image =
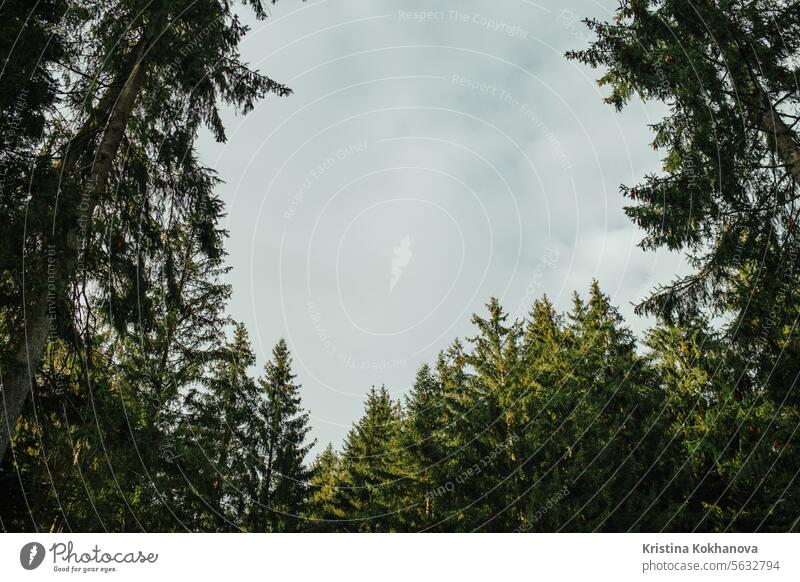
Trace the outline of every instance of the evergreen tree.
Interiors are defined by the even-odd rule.
[[[562,466],[564,453],[569,450],[563,439],[563,423],[569,423],[572,410],[570,385],[572,381],[570,361],[567,355],[571,345],[568,333],[564,330],[563,319],[555,310],[548,298],[544,297],[534,303],[525,327],[521,350],[523,361],[522,381],[525,391],[523,402],[526,422],[520,429],[520,446],[522,450],[519,490],[522,498],[518,501],[524,508],[518,529],[523,532],[552,530],[562,519],[562,513],[553,504],[560,501],[569,489],[567,478],[558,469]]]
[[[641,513],[642,503],[647,504],[642,485],[651,469],[650,452],[645,442],[652,429],[659,402],[652,393],[650,367],[636,354],[634,338],[622,325],[621,317],[595,282],[591,285],[588,303],[575,294],[572,310],[565,319],[557,314],[546,298],[535,303],[525,332],[526,381],[532,392],[524,441],[527,457],[524,468],[525,514],[520,531],[592,531],[598,528],[610,531],[626,531]]]
[[[306,527],[309,531],[322,532],[340,531],[341,527],[340,521],[344,516],[341,510],[339,501],[340,497],[339,489],[340,485],[341,460],[330,443],[315,460],[311,468],[311,477],[309,483],[309,493],[306,511],[308,522]]]
[[[522,331],[517,321],[507,326],[508,317],[495,297],[487,304],[488,318],[473,315],[472,321],[479,333],[470,339],[472,350],[466,360],[474,371],[470,383],[475,399],[466,419],[474,440],[470,447],[479,457],[480,474],[468,481],[473,491],[469,511],[474,527],[504,531],[520,525],[522,517],[520,498],[518,465],[523,457],[519,444],[520,430],[525,424],[523,402],[524,392],[521,380],[522,371],[519,341]]]
[[[199,163],[194,146],[200,127],[205,124],[220,142],[226,138],[217,107],[226,102],[247,113],[266,94],[286,95],[290,90],[243,64],[236,49],[246,31],[234,14],[231,3],[217,0],[154,2],[119,0],[107,3],[73,2],[46,63],[55,68],[36,77],[46,95],[37,94],[33,115],[42,123],[41,137],[34,143],[36,163],[20,173],[19,184],[29,183],[30,199],[18,191],[3,200],[14,251],[0,263],[4,283],[2,364],[4,404],[0,421],[0,455],[5,454],[9,439],[50,342],[61,340],[80,350],[93,345],[92,305],[96,302],[114,306],[113,328],[119,333],[144,315],[138,312],[138,296],[147,291],[142,274],[158,259],[171,225],[195,222],[202,251],[215,258],[218,217],[213,173]],[[31,13],[31,30],[47,40],[59,6],[44,2],[42,10]],[[260,0],[247,1],[260,19],[267,16]],[[16,63],[23,72],[35,55]],[[64,97],[56,103],[49,91],[56,91]],[[3,43],[7,45],[9,29],[3,29]],[[92,362],[91,353],[81,359]]]
[[[738,381],[748,372],[743,360],[731,355],[730,344],[708,328],[706,322],[698,321],[689,326],[660,326],[651,332],[648,341],[663,386],[670,394],[671,438],[680,448],[672,473],[681,489],[672,495],[680,504],[679,511],[674,510],[666,517],[669,529],[680,531],[696,530],[727,531],[786,531],[792,529],[797,511],[796,500],[800,491],[796,482],[797,450],[791,439],[797,428],[797,409],[783,402],[776,404],[766,392],[754,393],[737,389]],[[669,482],[658,490],[659,504],[671,507],[662,500],[670,497]]]
[[[262,436],[264,440],[265,474],[258,496],[260,508],[253,517],[254,528],[262,525],[268,531],[296,531],[302,524],[301,517],[308,494],[308,482],[311,472],[304,461],[314,442],[306,443],[306,437],[309,431],[309,414],[301,407],[300,388],[291,369],[291,359],[286,342],[282,338],[273,349],[271,361],[266,364],[264,377],[259,382],[266,398],[263,409],[266,433]]]
[[[377,391],[373,386],[367,397],[364,416],[355,424],[346,437],[342,457],[341,485],[339,490],[341,495],[341,511],[348,521],[342,525],[346,531],[370,532],[385,531],[396,531],[398,521],[407,507],[398,507],[395,503],[395,491],[403,478],[399,461],[400,452],[399,433],[402,420],[400,406],[393,401],[385,387]]]
[[[418,371],[414,383],[405,403],[405,419],[400,438],[402,449],[406,455],[404,470],[407,499],[402,504],[410,508],[401,515],[404,531],[414,531],[436,529],[440,520],[446,516],[439,506],[447,506],[438,499],[446,490],[437,494],[437,489],[448,482],[448,467],[453,466],[448,454],[451,449],[450,436],[453,426],[442,384],[437,378],[430,366],[423,364]]]
[[[800,184],[800,136],[796,130],[800,92],[795,79],[799,47],[800,11],[795,2],[702,0],[690,4],[677,0],[626,0],[620,3],[614,22],[586,21],[596,38],[588,49],[569,53],[571,58],[608,70],[599,81],[612,89],[607,101],[621,110],[636,95],[668,104],[669,114],[654,126],[654,146],[664,153],[664,172],[647,177],[642,184],[623,188],[623,192],[632,202],[626,213],[647,233],[642,245],[646,250],[661,247],[685,251],[696,271],[658,289],[638,309],[685,323],[704,315],[725,312],[732,316],[725,332],[749,357],[777,403],[787,395],[797,404],[797,392],[788,392],[800,373],[796,319],[800,284],[800,256],[797,252],[798,188]]]
[[[600,84],[611,88],[607,101],[620,110],[636,96],[665,103],[669,113],[655,125],[653,146],[663,152],[663,171],[624,188],[630,218],[645,231],[644,247],[683,251],[695,271],[655,290],[637,309],[660,318],[641,345],[595,280],[585,301],[576,292],[571,311],[559,314],[546,297],[534,303],[527,321],[511,322],[496,298],[472,320],[477,332],[464,343],[457,339],[430,365],[421,366],[403,405],[384,388],[368,392],[363,417],[350,429],[340,455],[329,445],[308,468],[310,426],[285,340],[277,343],[261,380],[249,376],[256,359],[243,324],[233,326],[225,311],[223,203],[214,192],[219,179],[199,161],[195,145],[203,126],[224,142],[221,104],[246,113],[265,95],[288,95],[289,89],[243,64],[237,49],[246,32],[231,2],[221,0],[85,1],[42,0],[34,5],[7,1],[0,6],[0,47],[6,59],[0,75],[0,253],[0,526],[4,531],[790,531],[798,528],[800,489],[798,448],[800,351],[796,322],[800,306],[797,228],[800,175],[799,94],[795,78],[800,40],[800,8],[797,3],[766,0],[622,0],[612,22],[588,21],[595,42],[568,57],[605,70]],[[267,17],[261,0],[245,0],[258,19]],[[707,323],[723,315],[718,331]]]
[[[574,493],[564,502],[564,508],[574,512],[561,523],[562,528],[590,531],[601,526],[611,531],[625,531],[631,515],[638,515],[636,505],[642,498],[634,491],[643,476],[642,460],[649,452],[641,446],[641,438],[647,431],[653,403],[648,397],[649,371],[644,360],[638,356],[633,335],[625,326],[618,311],[601,291],[597,282],[593,280],[585,307],[579,305],[571,315],[573,339],[569,354],[573,381],[570,389],[575,406],[572,412],[575,432],[570,437],[574,441],[567,446],[570,490]]]
[[[30,402],[26,405],[30,420],[18,425],[14,442],[31,443],[13,454],[3,471],[3,479],[16,502],[6,510],[28,515],[34,523],[47,523],[51,531],[69,530],[160,531],[197,527],[194,512],[182,509],[197,495],[174,463],[179,456],[185,464],[191,457],[191,448],[181,449],[186,439],[179,429],[185,416],[185,391],[206,381],[219,360],[229,358],[225,348],[218,345],[228,321],[222,310],[230,288],[217,280],[224,272],[220,258],[212,260],[197,249],[197,238],[189,228],[176,228],[161,264],[172,264],[169,274],[151,269],[142,272],[142,277],[154,282],[140,298],[141,309],[148,314],[122,333],[114,331],[102,305],[94,305],[92,343],[78,351],[72,342],[52,340]],[[207,464],[205,457],[195,460],[194,467],[182,467],[192,480]],[[61,501],[64,496],[90,499],[82,508]],[[41,469],[49,482],[46,487],[37,487],[35,473]]]
[[[441,451],[441,460],[430,469],[431,488],[419,493],[431,498],[432,514],[427,517],[434,521],[425,527],[423,531],[460,531],[465,527],[466,513],[475,496],[475,483],[470,483],[480,468],[477,451],[473,448],[474,432],[469,419],[473,418],[480,401],[476,396],[467,369],[467,355],[461,341],[456,339],[449,348],[438,354],[435,370],[435,378],[441,389],[441,418],[442,428],[431,436],[437,449]]]
[[[672,521],[686,519],[679,527],[725,530],[748,522],[755,499],[765,502],[759,527],[795,527],[773,513],[795,486],[795,473],[780,470],[782,460],[793,459],[797,449],[780,426],[797,415],[798,341],[796,330],[798,302],[797,205],[800,170],[800,140],[796,125],[800,95],[794,81],[800,24],[800,10],[791,2],[702,1],[690,4],[669,0],[622,1],[613,22],[586,21],[597,38],[587,50],[571,52],[570,57],[607,70],[600,83],[612,88],[607,101],[622,109],[635,96],[666,102],[670,113],[656,125],[653,145],[664,153],[664,171],[622,191],[633,203],[626,212],[645,232],[644,248],[665,247],[686,252],[695,272],[655,291],[638,309],[667,319],[651,336],[660,383],[669,390],[679,439],[691,457],[679,467],[689,482],[682,508]],[[703,318],[725,314],[721,338],[704,328]]]
[[[175,460],[176,469],[184,476],[193,492],[180,502],[189,506],[184,509],[199,531],[223,531],[236,530],[242,527],[242,517],[251,506],[263,476],[260,462],[262,446],[261,435],[263,431],[262,420],[255,412],[261,407],[263,398],[254,381],[248,374],[248,369],[256,363],[246,330],[241,323],[234,327],[232,339],[226,347],[226,355],[216,365],[202,390],[193,389],[188,395],[186,419],[178,434],[182,437],[180,456]]]
[[[190,444],[194,435],[183,431],[198,420],[194,416],[201,413],[212,420],[213,432],[227,412],[212,413],[207,408],[225,403],[223,393],[227,390],[244,392],[251,383],[244,370],[252,363],[252,352],[243,326],[233,327],[234,343],[222,342],[231,323],[224,310],[231,288],[220,280],[229,271],[224,265],[223,238],[220,233],[201,243],[201,227],[193,221],[189,225],[173,224],[165,235],[164,243],[152,262],[138,274],[142,286],[138,301],[141,318],[121,330],[115,329],[116,303],[106,306],[99,302],[95,310],[104,314],[101,327],[112,342],[107,349],[107,365],[121,391],[146,407],[138,423],[128,422],[133,442],[127,445],[137,450],[139,466],[145,482],[137,497],[141,506],[138,510],[153,530],[170,529],[169,521],[179,520],[188,527],[198,527],[196,513],[189,510],[199,493],[192,491],[193,481],[211,463],[220,461],[216,453],[210,461],[201,452],[193,459],[196,450]],[[202,386],[217,400],[202,403],[205,411],[194,409],[194,397]],[[175,458],[195,465],[176,467]],[[203,245],[213,245],[214,252],[210,257]],[[217,200],[213,211],[219,214],[221,207]],[[183,506],[190,513],[178,517]],[[215,441],[204,444],[218,450]],[[211,440],[223,437],[218,431]],[[166,517],[163,523],[155,521],[162,516]]]

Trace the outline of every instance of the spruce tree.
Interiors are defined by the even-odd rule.
[[[264,428],[264,477],[258,496],[259,507],[252,521],[257,528],[260,523],[268,531],[297,531],[302,525],[302,516],[307,498],[311,471],[306,465],[305,459],[315,442],[306,442],[307,435],[310,430],[308,413],[302,408],[300,393],[301,386],[295,382],[296,377],[291,370],[291,359],[286,341],[281,339],[273,349],[271,361],[266,364],[264,377],[260,379],[259,383],[265,397],[263,408]]]
[[[475,428],[469,420],[474,417],[481,400],[474,390],[467,367],[467,354],[461,341],[457,339],[448,348],[439,354],[435,368],[435,378],[441,389],[441,421],[444,427],[432,437],[441,451],[441,460],[430,473],[432,488],[422,493],[432,496],[433,523],[426,526],[423,531],[462,531],[466,526],[467,512],[474,498],[475,485],[469,482],[477,475],[476,470],[480,469],[478,452],[474,446]]]
[[[442,385],[429,365],[423,364],[418,371],[413,385],[405,403],[405,422],[402,428],[401,437],[402,448],[407,456],[404,465],[408,498],[404,504],[411,508],[402,514],[403,529],[407,531],[417,531],[431,528],[436,529],[439,521],[447,515],[441,510],[448,505],[440,501],[440,497],[447,494],[447,490],[439,490],[448,480],[448,467],[452,467],[452,459],[447,457],[451,449],[452,417],[448,412],[448,404]]]
[[[309,492],[305,515],[307,519],[306,529],[315,532],[333,532],[342,530],[341,521],[344,517],[341,507],[339,487],[341,482],[341,459],[330,443],[317,457],[311,467],[311,475],[309,483]]]
[[[752,362],[777,403],[787,396],[797,405],[798,392],[789,390],[800,374],[800,348],[795,325],[800,296],[800,258],[797,235],[798,203],[800,180],[800,136],[797,129],[800,95],[796,81],[796,63],[800,48],[800,12],[795,2],[741,1],[626,0],[621,3],[612,22],[586,21],[595,38],[590,47],[567,56],[606,71],[599,82],[611,89],[607,101],[620,110],[635,97],[665,102],[670,112],[654,126],[653,146],[663,153],[663,172],[646,177],[640,184],[622,187],[631,204],[625,211],[645,232],[644,249],[666,248],[685,252],[694,271],[655,290],[639,307],[639,311],[690,324],[696,318],[721,313],[729,314],[726,334]]]
[[[49,530],[169,531],[200,527],[194,502],[209,510],[192,489],[195,478],[208,468],[206,457],[192,458],[191,434],[184,434],[188,390],[205,385],[222,361],[229,361],[227,347],[219,345],[228,321],[222,310],[230,288],[218,280],[224,273],[220,257],[212,260],[200,251],[193,229],[176,226],[163,258],[139,275],[148,281],[147,292],[139,297],[142,318],[121,333],[112,328],[108,305],[92,304],[96,317],[90,343],[79,352],[71,341],[51,340],[38,382],[26,407],[29,420],[18,425],[14,442],[29,443],[4,462],[2,481],[8,484],[9,497],[23,504],[8,507],[9,515],[20,511],[38,524],[47,523]],[[50,487],[41,488],[35,483],[40,470],[53,476]],[[88,498],[87,503],[66,503],[65,498]],[[172,264],[167,274],[155,266]],[[179,471],[175,461],[180,457],[182,464]],[[32,509],[26,507],[23,491]]]
[[[246,113],[266,94],[287,95],[288,88],[245,66],[236,50],[245,32],[230,2],[185,0],[142,4],[130,0],[116,0],[108,3],[82,2],[70,6],[67,19],[54,40],[55,53],[44,52],[52,71],[36,75],[36,84],[44,77],[44,93],[36,95],[34,113],[43,130],[31,147],[35,162],[19,173],[19,184],[29,184],[30,194],[17,192],[8,201],[6,232],[14,237],[2,261],[4,338],[1,355],[5,404],[0,412],[0,456],[4,455],[13,429],[51,341],[71,342],[75,350],[94,345],[93,303],[113,304],[113,327],[120,333],[142,316],[137,309],[139,296],[148,291],[140,274],[158,265],[172,225],[196,224],[201,250],[210,258],[215,258],[219,213],[213,191],[217,178],[199,162],[194,146],[201,127],[206,125],[218,141],[226,139],[218,108],[225,102]],[[50,2],[31,14],[33,37],[48,39],[59,6]],[[267,16],[261,1],[246,2],[260,19]],[[14,58],[12,64],[23,69],[30,62]],[[52,96],[54,90],[64,97],[56,103]],[[83,361],[93,362],[92,354],[84,354]],[[4,44],[9,30],[3,29]]]
[[[369,532],[396,531],[402,515],[408,508],[395,503],[397,489],[404,479],[400,464],[401,446],[399,436],[402,419],[400,406],[391,397],[384,386],[377,390],[373,387],[367,395],[364,414],[349,432],[345,440],[342,456],[342,475],[340,491],[342,499],[342,511],[348,521],[342,525],[348,531]]]
[[[644,248],[664,247],[685,252],[695,271],[655,290],[639,307],[639,311],[659,315],[667,321],[649,339],[658,343],[654,353],[662,385],[679,391],[687,400],[676,404],[683,445],[691,450],[690,462],[680,464],[693,472],[683,511],[674,517],[690,528],[721,529],[751,526],[749,509],[760,499],[768,509],[759,527],[794,527],[790,520],[781,521],[776,512],[794,486],[795,477],[778,469],[784,460],[794,458],[795,448],[779,427],[797,415],[800,343],[797,333],[798,292],[797,206],[800,171],[800,138],[796,129],[800,96],[795,80],[800,12],[794,2],[694,1],[622,1],[613,22],[587,21],[596,38],[587,50],[571,52],[568,56],[607,70],[600,82],[612,89],[607,101],[621,109],[635,97],[667,103],[670,113],[654,126],[654,147],[663,153],[664,170],[622,190],[631,201],[627,214],[645,231]],[[722,314],[720,337],[707,329],[703,321]],[[704,357],[687,358],[699,344]]]
[[[790,437],[795,434],[798,416],[796,408],[785,403],[776,403],[765,393],[736,390],[737,380],[748,372],[743,360],[731,356],[729,343],[700,319],[689,326],[659,326],[649,334],[647,342],[658,371],[658,378],[670,396],[668,405],[672,446],[681,448],[674,458],[673,479],[657,489],[659,504],[673,510],[663,517],[668,528],[679,531],[786,531],[792,529],[797,511],[796,500],[800,491],[796,482],[797,450]]]
[[[559,523],[560,510],[552,505],[568,492],[568,484],[557,469],[564,449],[564,444],[557,444],[562,428],[561,423],[567,421],[571,412],[569,384],[571,380],[569,361],[566,357],[569,347],[569,338],[563,327],[563,317],[557,313],[547,296],[535,302],[528,317],[521,342],[523,365],[521,382],[525,391],[521,404],[525,411],[525,423],[519,430],[521,455],[519,492],[521,499],[515,502],[523,506],[523,514],[516,529],[524,532],[547,531],[549,524]]]
[[[195,528],[201,531],[240,529],[243,525],[241,517],[258,491],[262,428],[259,416],[253,413],[260,409],[262,396],[247,370],[256,363],[246,330],[241,323],[234,328],[232,339],[226,347],[226,357],[218,362],[202,390],[192,390],[187,397],[187,414],[179,434],[182,440],[175,466],[188,482],[194,495],[188,495],[184,502],[187,506],[186,511],[194,518]]]
[[[522,517],[520,498],[520,484],[518,468],[523,456],[520,446],[520,431],[525,424],[523,401],[525,394],[521,381],[522,368],[519,341],[522,332],[518,322],[507,323],[508,317],[495,297],[487,304],[488,318],[473,315],[472,321],[479,332],[469,340],[472,348],[466,360],[474,371],[470,381],[475,398],[474,405],[468,413],[467,420],[474,436],[470,447],[479,457],[480,475],[470,479],[473,492],[469,512],[475,528],[504,531],[520,525]]]
[[[587,303],[578,303],[570,316],[573,339],[569,349],[571,376],[569,395],[572,405],[563,469],[572,494],[563,504],[562,509],[568,509],[571,515],[566,516],[560,527],[582,531],[591,530],[603,521],[610,522],[609,527],[615,532],[614,518],[626,519],[627,515],[617,507],[621,491],[628,492],[636,483],[635,447],[638,421],[649,414],[638,397],[642,387],[641,364],[638,359],[632,334],[623,325],[621,316],[593,280]]]

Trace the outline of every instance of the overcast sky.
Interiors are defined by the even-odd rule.
[[[292,97],[266,99],[245,119],[227,115],[229,142],[221,145],[203,138],[201,156],[227,182],[219,189],[227,204],[233,316],[247,325],[258,357],[259,373],[278,337],[287,338],[319,443],[338,445],[363,408],[363,399],[370,386],[384,384],[398,398],[408,390],[418,367],[458,337],[472,334],[470,316],[496,295],[513,317],[526,313],[533,299],[546,292],[560,309],[568,309],[573,289],[585,293],[594,276],[638,333],[650,323],[633,315],[632,303],[685,268],[680,256],[637,249],[642,234],[625,218],[619,184],[631,184],[660,167],[647,125],[659,118],[660,106],[635,103],[621,114],[601,101],[605,91],[595,83],[599,73],[563,58],[565,50],[587,46],[588,36],[580,17],[610,18],[617,0],[459,2],[281,0],[268,20],[260,23],[242,13],[252,28],[241,49],[250,65],[293,88]]]

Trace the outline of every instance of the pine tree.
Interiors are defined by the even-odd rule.
[[[12,251],[0,262],[4,291],[17,291],[3,297],[4,338],[0,360],[4,371],[3,390],[6,404],[0,411],[0,456],[5,454],[9,439],[44,357],[48,343],[58,340],[71,343],[77,351],[93,345],[95,303],[113,305],[113,328],[120,334],[140,318],[138,298],[148,291],[141,273],[158,264],[172,226],[195,224],[202,250],[210,258],[216,258],[219,214],[213,172],[199,162],[194,146],[202,124],[220,141],[226,139],[218,108],[224,102],[246,113],[266,94],[287,95],[289,89],[241,63],[237,47],[246,31],[228,3],[216,0],[141,3],[127,0],[108,3],[80,2],[71,4],[68,16],[43,64],[53,66],[45,75],[43,92],[57,92],[65,97],[56,102],[51,95],[37,95],[33,112],[42,127],[41,138],[30,145],[36,163],[20,173],[20,182],[32,185],[31,196],[9,198],[7,233],[13,235]],[[31,15],[34,37],[48,39],[60,5],[46,3]],[[267,16],[262,4],[257,0],[248,3],[259,19]],[[30,60],[14,63],[24,70]],[[92,354],[84,354],[82,360],[92,363]],[[22,262],[22,256],[38,258]]]
[[[608,70],[599,81],[612,89],[607,101],[620,110],[636,96],[668,104],[669,114],[653,126],[655,147],[664,153],[664,171],[622,191],[632,202],[625,212],[647,233],[642,245],[647,250],[661,247],[684,251],[695,271],[657,289],[637,309],[685,324],[710,314],[727,312],[731,316],[725,332],[751,360],[777,403],[787,396],[797,404],[797,392],[789,392],[800,374],[800,345],[794,328],[800,297],[800,255],[796,252],[800,166],[800,136],[796,130],[800,95],[795,78],[799,48],[800,12],[794,2],[704,0],[688,4],[675,0],[622,1],[613,22],[586,21],[596,38],[588,49],[569,53],[570,58]]]
[[[670,523],[682,520],[679,527],[713,529],[756,526],[749,511],[756,499],[765,502],[759,527],[794,527],[775,512],[793,486],[795,474],[779,470],[783,460],[794,458],[795,450],[779,425],[797,416],[800,342],[796,330],[797,309],[800,304],[797,233],[797,206],[800,171],[800,139],[796,125],[800,97],[795,78],[800,12],[794,2],[695,2],[689,7],[673,0],[622,1],[613,22],[587,21],[597,38],[588,49],[568,56],[607,71],[600,81],[612,90],[607,100],[620,110],[635,96],[667,103],[670,113],[654,127],[654,146],[664,153],[664,171],[622,191],[632,202],[626,213],[647,233],[642,247],[681,250],[689,257],[694,272],[658,289],[638,309],[661,316],[667,321],[650,336],[661,385],[684,398],[672,404],[682,445],[692,453],[680,466],[691,472],[683,508]],[[724,314],[720,337],[707,329],[703,320]]]
[[[346,436],[342,457],[341,510],[348,521],[342,525],[348,531],[370,532],[387,531],[396,531],[399,519],[408,508],[395,504],[397,486],[404,480],[399,459],[401,452],[399,437],[402,419],[400,407],[391,398],[385,387],[377,390],[373,387],[368,394],[364,414]]]
[[[448,481],[448,467],[453,466],[448,454],[451,450],[452,417],[448,412],[448,406],[442,384],[428,365],[424,363],[418,371],[414,383],[405,403],[405,420],[401,434],[401,448],[407,456],[403,467],[404,471],[407,498],[402,505],[411,507],[401,515],[404,531],[418,531],[436,527],[445,514],[440,507],[439,497],[448,491],[437,493],[437,489]]]
[[[306,514],[308,521],[306,528],[310,531],[319,532],[332,532],[342,530],[341,521],[344,517],[340,506],[341,460],[330,443],[316,458],[311,468],[311,476],[309,484],[309,493]]]
[[[648,341],[662,384],[671,397],[668,404],[673,446],[680,448],[672,470],[681,489],[672,492],[666,485],[659,488],[659,500],[674,498],[680,504],[666,518],[669,529],[715,531],[786,531],[792,529],[797,509],[798,486],[796,482],[797,450],[788,437],[796,431],[798,415],[795,407],[773,402],[766,392],[754,393],[737,389],[738,382],[747,372],[747,362],[730,354],[730,344],[701,320],[689,326],[659,326],[650,333]]]
[[[589,531],[600,525],[612,531],[624,529],[626,520],[634,513],[630,502],[638,499],[635,489],[642,475],[640,442],[652,407],[642,396],[647,390],[648,368],[637,357],[633,336],[621,324],[621,318],[595,281],[591,287],[588,303],[576,295],[567,322],[556,314],[546,299],[535,303],[525,334],[526,381],[532,389],[524,441],[527,458],[524,467],[525,514],[521,531],[551,531],[559,529]]]
[[[212,260],[199,251],[195,232],[190,228],[174,228],[166,254],[151,269],[143,270],[140,276],[149,282],[139,300],[142,318],[122,332],[114,331],[108,317],[109,305],[93,305],[96,314],[91,342],[79,352],[72,342],[51,340],[27,412],[32,420],[18,425],[14,442],[30,443],[14,454],[18,467],[7,466],[2,470],[11,498],[24,491],[28,500],[17,498],[22,505],[7,508],[10,513],[21,511],[37,523],[47,523],[50,530],[164,531],[199,527],[198,511],[208,513],[208,508],[193,487],[195,479],[207,469],[208,460],[189,444],[192,437],[181,432],[186,414],[184,397],[189,389],[204,384],[223,360],[229,361],[227,349],[218,344],[228,322],[222,310],[230,289],[218,280],[224,273],[220,258]],[[35,482],[39,469],[59,486],[39,489]],[[64,502],[65,497],[90,499],[85,504]],[[171,263],[168,275],[155,267]],[[178,471],[176,458],[183,463]]]
[[[602,523],[612,531],[618,531],[629,516],[618,504],[623,497],[620,492],[628,493],[635,487],[639,477],[636,459],[639,422],[648,417],[649,411],[640,397],[646,381],[645,368],[636,353],[634,338],[609,300],[600,290],[597,281],[592,281],[588,302],[578,305],[571,315],[573,340],[569,353],[571,369],[570,397],[573,403],[571,427],[566,444],[566,473],[564,481],[570,483],[570,490],[574,492],[562,507],[573,512],[559,525],[564,528],[590,531]]]
[[[475,433],[469,419],[473,418],[480,400],[471,383],[471,377],[467,370],[467,355],[461,341],[456,339],[449,348],[438,354],[435,370],[435,378],[441,389],[441,409],[443,428],[432,437],[441,453],[442,459],[430,473],[431,489],[419,493],[431,497],[433,523],[426,526],[424,531],[462,531],[465,527],[469,507],[474,498],[474,483],[470,483],[480,469],[478,452],[474,445]]]
[[[481,471],[479,476],[470,480],[475,488],[470,512],[474,527],[483,529],[487,528],[502,531],[518,526],[522,517],[520,499],[518,466],[522,459],[519,430],[526,424],[523,403],[524,392],[521,381],[522,368],[519,341],[522,332],[518,322],[506,325],[508,317],[495,297],[488,304],[488,319],[474,314],[472,320],[479,333],[470,339],[472,350],[465,361],[475,370],[470,382],[476,399],[467,419],[475,439],[470,447],[479,454]]]
[[[213,400],[201,403],[206,417],[214,428],[227,413],[221,409],[216,413],[208,408],[225,404],[224,392],[250,392],[249,401],[254,399],[252,381],[245,371],[254,361],[244,326],[233,326],[232,343],[223,340],[232,323],[223,310],[232,289],[220,280],[229,270],[224,266],[223,237],[219,234],[212,240],[202,241],[202,228],[193,222],[188,225],[174,224],[150,264],[139,272],[138,319],[136,324],[117,328],[125,302],[100,305],[96,308],[107,315],[102,320],[102,327],[110,341],[106,367],[120,390],[146,408],[139,425],[128,421],[135,443],[141,443],[139,463],[145,482],[140,494],[141,512],[154,530],[169,528],[168,523],[152,523],[159,515],[193,525],[200,511],[204,516],[208,509],[196,490],[194,479],[223,469],[207,470],[207,465],[220,462],[218,453],[208,458],[192,444],[195,434],[181,431],[198,423],[195,397],[202,386]],[[224,438],[217,431],[204,446],[218,450],[216,438]],[[163,512],[165,506],[180,508],[185,506],[188,514],[178,517],[179,510]],[[194,462],[194,466],[180,466],[185,475],[175,469],[177,457],[184,463]],[[210,257],[204,246],[215,250]],[[229,516],[223,527],[231,527]],[[212,211],[222,212],[218,203]],[[220,522],[212,516],[210,524]],[[215,504],[221,497],[212,495]],[[235,425],[231,419],[228,430]]]
[[[554,500],[560,500],[568,489],[568,484],[557,469],[565,447],[556,443],[562,428],[561,423],[569,420],[571,371],[567,354],[570,346],[568,334],[563,330],[563,317],[557,314],[547,296],[535,302],[529,315],[521,342],[522,369],[521,380],[524,391],[521,406],[525,414],[525,423],[519,430],[521,453],[518,480],[518,495],[522,498],[515,502],[523,508],[520,523],[515,529],[526,532],[547,530],[546,523],[558,522],[560,513],[557,507],[552,507]]]
[[[260,515],[253,515],[254,525],[262,524],[267,531],[297,531],[302,525],[301,517],[308,494],[309,480],[311,473],[304,460],[315,443],[305,441],[310,430],[308,413],[301,408],[300,385],[295,383],[295,377],[291,368],[291,358],[285,340],[281,339],[273,349],[271,361],[266,364],[264,376],[259,383],[266,397],[263,409],[266,433],[264,438],[265,474],[258,496],[260,508],[256,510]]]
[[[260,418],[254,412],[260,408],[262,397],[254,381],[248,374],[248,369],[256,363],[246,330],[241,323],[234,327],[232,339],[226,347],[226,357],[216,364],[202,391],[192,389],[187,398],[187,415],[179,434],[182,440],[175,466],[188,482],[194,494],[187,495],[183,502],[188,505],[187,512],[199,531],[219,530],[226,531],[242,528],[242,516],[258,490],[262,427]]]

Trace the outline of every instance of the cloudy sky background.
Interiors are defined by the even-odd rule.
[[[369,386],[385,384],[396,398],[406,393],[420,364],[430,361],[455,338],[472,334],[470,316],[496,295],[513,317],[526,312],[533,298],[546,292],[560,310],[569,308],[573,289],[585,293],[593,276],[618,305],[634,330],[640,333],[651,322],[634,316],[631,306],[656,285],[686,270],[680,255],[646,253],[635,247],[642,235],[624,215],[618,187],[659,169],[659,155],[650,148],[649,124],[660,118],[661,106],[636,103],[620,114],[601,101],[605,91],[596,85],[597,72],[563,58],[564,51],[589,44],[581,16],[610,19],[616,0],[464,2],[281,0],[266,22],[256,22],[244,10],[241,17],[253,26],[241,49],[252,66],[294,88],[292,97],[266,99],[245,119],[228,114],[229,143],[216,145],[206,136],[201,143],[201,156],[226,182],[220,190],[227,204],[233,317],[246,323],[258,357],[259,373],[279,336],[288,340],[319,444],[339,443],[361,412]]]

